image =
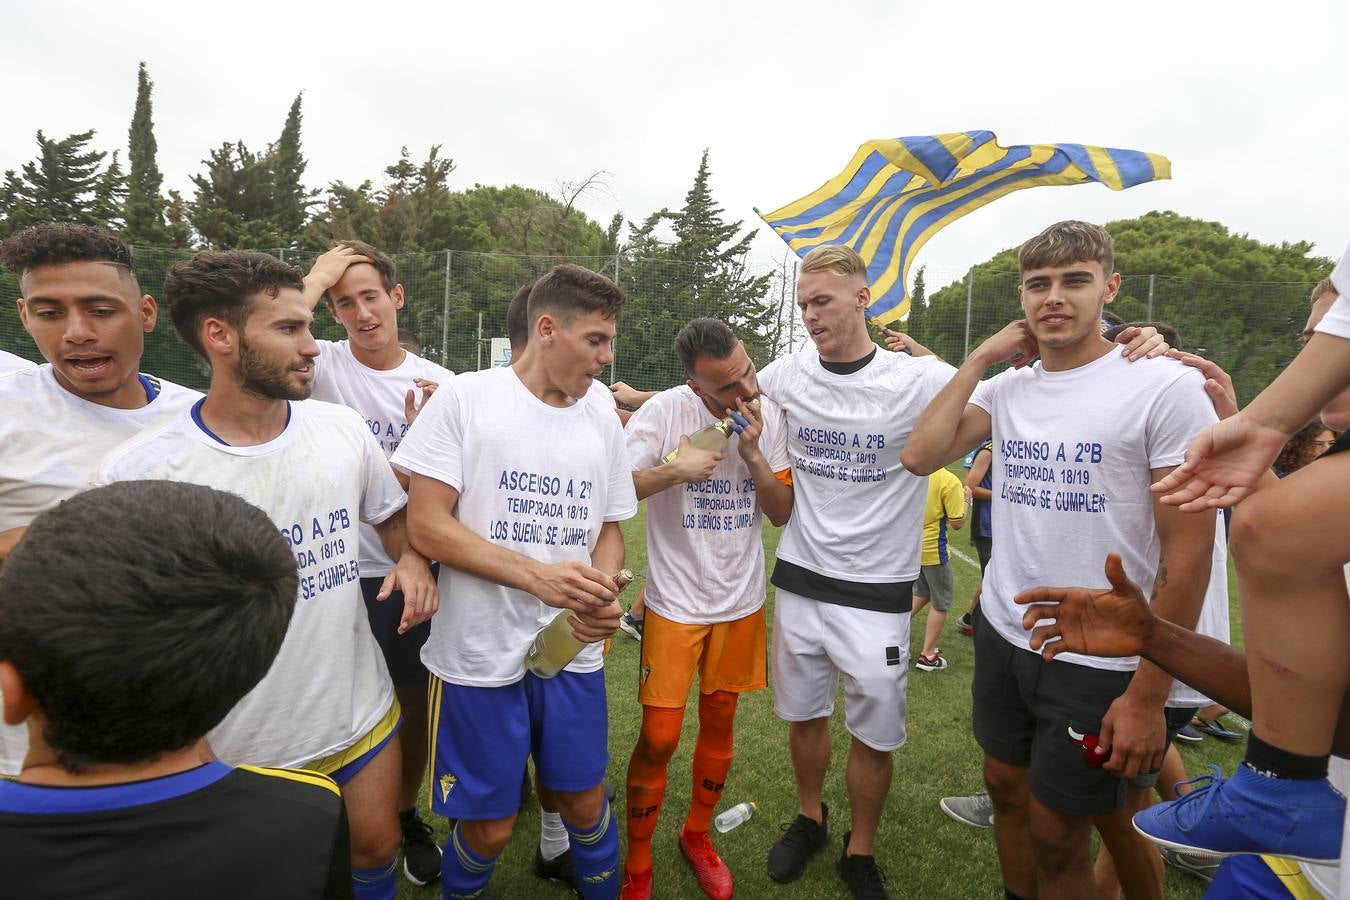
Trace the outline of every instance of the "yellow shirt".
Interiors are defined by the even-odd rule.
[[[960,479],[945,468],[940,469],[929,476],[922,542],[921,565],[939,565],[948,563],[947,536],[947,519],[963,519],[965,512],[964,487]]]

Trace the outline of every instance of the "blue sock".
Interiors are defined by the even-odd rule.
[[[358,900],[394,900],[396,893],[396,868],[397,856],[387,866],[376,869],[360,869],[353,866],[351,871],[354,897]]]
[[[620,884],[617,875],[620,859],[620,844],[618,830],[614,823],[609,803],[606,798],[598,824],[591,829],[583,831],[564,821],[569,834],[573,862],[578,873],[583,900],[611,900],[618,897]]]
[[[476,854],[462,837],[458,820],[448,838],[442,854],[442,900],[470,900],[479,896],[488,883],[495,864],[495,858],[487,859]]]

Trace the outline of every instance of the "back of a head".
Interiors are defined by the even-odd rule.
[[[28,271],[44,266],[78,262],[101,262],[110,263],[123,268],[128,275],[134,278],[134,266],[129,248],[120,240],[108,232],[92,226],[70,223],[43,223],[18,231],[0,243],[0,264],[20,278]]]
[[[298,268],[268,254],[256,251],[201,251],[173,266],[165,281],[164,293],[174,325],[185,342],[202,355],[206,356],[199,332],[204,319],[217,318],[225,321],[241,332],[249,312],[251,298],[259,293],[275,298],[282,288],[304,291],[304,273]]]
[[[1021,272],[1047,268],[1058,268],[1084,261],[1096,261],[1100,263],[1105,277],[1109,279],[1114,272],[1113,241],[1109,233],[1099,225],[1075,220],[1067,220],[1053,224],[1023,244],[1018,253],[1019,268]]]
[[[1179,333],[1173,326],[1162,322],[1139,322],[1125,323],[1121,322],[1106,330],[1103,335],[1108,341],[1115,342],[1121,333],[1130,327],[1153,327],[1172,349],[1180,350],[1184,349]]]
[[[14,666],[45,720],[44,738],[67,771],[78,772],[94,764],[132,764],[189,746],[215,726],[265,676],[284,638],[295,603],[298,573],[288,544],[265,513],[235,495],[192,484],[167,481],[127,481],[89,490],[38,516],[0,570],[0,657]]]
[[[351,249],[363,256],[367,257],[380,275],[381,283],[386,292],[391,292],[398,282],[396,266],[391,257],[364,241],[353,239],[335,241],[334,248],[343,247]],[[323,298],[327,302],[331,302],[331,296],[326,291]]]
[[[831,272],[849,278],[861,279],[865,283],[867,279],[867,267],[865,262],[857,252],[847,245],[821,245],[808,252],[802,259],[799,266],[799,273],[804,274],[819,272]]]
[[[420,341],[412,331],[405,329],[399,329],[397,335],[399,344],[406,350],[420,357],[423,352],[423,347]]]
[[[523,351],[528,342],[531,322],[528,307],[530,294],[538,279],[530,279],[519,288],[508,305],[506,316],[506,327],[513,358]]]
[[[559,264],[536,280],[530,290],[527,303],[527,332],[542,315],[548,314],[565,326],[578,317],[598,311],[605,319],[617,319],[625,305],[624,291],[610,279],[588,269],[570,264]]]
[[[674,349],[686,372],[692,378],[694,374],[694,366],[700,358],[709,357],[718,360],[726,359],[738,345],[738,340],[729,327],[721,320],[709,317],[691,320],[677,335],[674,342]]]

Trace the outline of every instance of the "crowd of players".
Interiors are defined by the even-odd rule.
[[[19,315],[47,363],[0,375],[0,698],[0,860],[14,896],[394,897],[397,871],[452,898],[487,896],[494,863],[511,838],[530,760],[544,813],[534,869],[591,898],[661,894],[650,850],[694,677],[699,690],[692,798],[677,843],[708,897],[731,897],[735,879],[712,845],[708,829],[730,769],[738,694],[764,688],[772,656],[774,712],[785,721],[800,813],[767,853],[770,878],[791,883],[831,841],[824,793],[836,692],[843,681],[848,814],[835,866],[853,897],[888,897],[874,853],[896,750],[905,743],[911,614],[927,599],[946,614],[940,547],[920,547],[932,472],[974,450],[984,586],[968,621],[975,639],[973,729],[982,752],[1006,897],[1093,896],[1092,830],[1127,898],[1163,895],[1159,846],[1238,857],[1215,880],[1230,891],[1278,874],[1257,853],[1335,865],[1346,801],[1326,779],[1350,672],[1340,641],[1350,622],[1342,567],[1350,557],[1350,534],[1332,497],[1350,475],[1342,446],[1281,481],[1268,472],[1283,444],[1321,411],[1331,427],[1350,376],[1345,264],[1315,292],[1305,352],[1241,413],[1221,370],[1196,356],[1170,360],[1155,328],[1104,338],[1100,319],[1119,288],[1109,234],[1094,224],[1060,222],[1021,247],[1021,315],[953,368],[902,334],[878,348],[868,331],[866,266],[848,247],[821,247],[802,260],[796,301],[813,346],[757,370],[740,340],[719,320],[691,321],[674,342],[687,384],[643,396],[601,385],[625,295],[602,275],[564,264],[522,287],[510,307],[511,366],[454,376],[402,346],[396,317],[406,301],[391,260],[372,246],[344,241],[304,272],[261,252],[201,252],[173,267],[162,292],[176,330],[211,370],[205,396],[140,372],[140,355],[159,308],[137,281],[128,248],[97,228],[38,225],[0,243],[0,262],[20,279]],[[620,529],[649,499],[639,692],[643,723],[622,790],[627,855],[604,782],[609,756],[602,646],[624,617],[614,577],[626,559]],[[1230,779],[1213,772],[1176,802],[1148,805],[1171,738],[1211,698],[1253,718],[1246,761]],[[561,612],[585,649],[554,679],[525,672],[526,647]],[[1226,534],[1214,510],[1241,500],[1232,524],[1249,655],[1227,646]],[[772,642],[767,637],[762,518],[784,527],[775,562]],[[704,451],[682,437],[730,416],[736,432],[723,452]],[[424,775],[432,810],[453,822],[442,849],[417,811]],[[346,341],[315,341],[309,330],[320,303],[345,327]],[[934,480],[939,517],[963,522],[967,501]],[[1293,873],[1335,896],[1334,868]],[[915,658],[922,670],[942,668],[932,632]]]

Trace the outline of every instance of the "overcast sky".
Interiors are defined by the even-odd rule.
[[[988,128],[1007,144],[1069,141],[1159,152],[1172,158],[1174,179],[1117,193],[1096,185],[1025,190],[980,209],[932,240],[917,259],[928,266],[930,289],[1056,220],[1070,217],[1106,221],[1162,208],[1216,221],[1265,241],[1312,240],[1319,255],[1339,256],[1350,234],[1350,119],[1345,113],[1350,85],[1350,4],[1343,2],[1148,2],[1033,5],[1007,3],[687,2],[673,3],[238,2],[208,6],[128,0],[118,3],[8,4],[0,34],[0,68],[6,84],[0,170],[32,159],[37,129],[56,137],[94,127],[100,149],[125,148],[139,60],[151,69],[159,162],[168,186],[186,190],[210,148],[237,138],[258,149],[278,136],[292,97],[304,91],[304,144],[310,185],[377,178],[405,144],[419,160],[433,143],[456,160],[452,186],[518,183],[547,190],[605,169],[610,190],[590,195],[583,208],[603,226],[617,209],[634,221],[663,206],[679,207],[704,147],[711,149],[714,194],[731,216],[761,227],[754,258],[767,267],[782,256],[783,245],[755,216],[806,194],[837,173],[865,139]]]

